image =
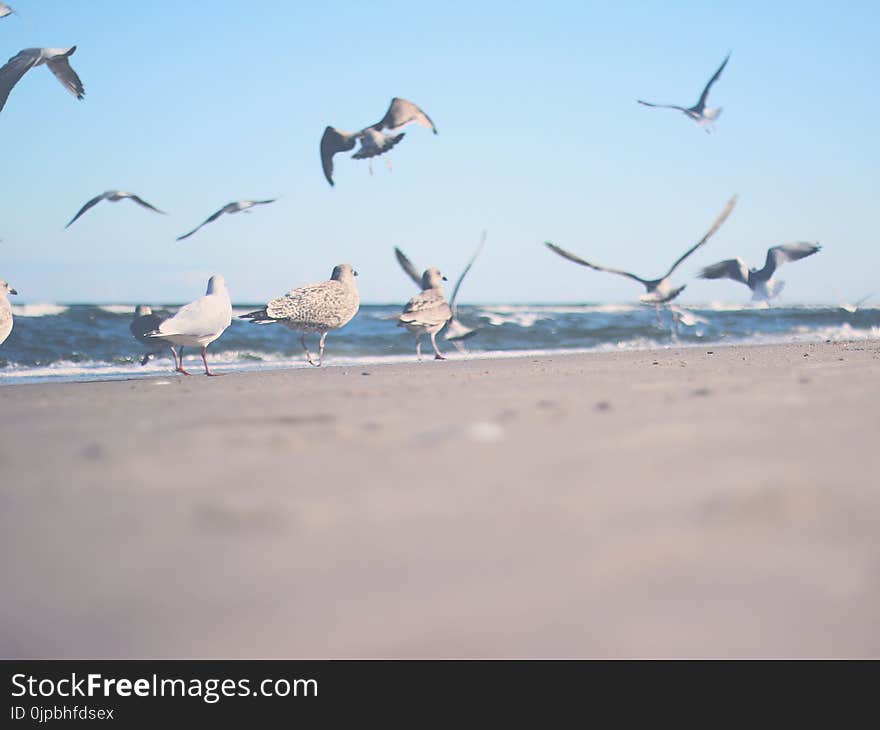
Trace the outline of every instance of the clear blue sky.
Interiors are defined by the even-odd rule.
[[[642,293],[633,282],[573,266],[544,249],[547,238],[601,263],[657,276],[702,233],[734,192],[741,202],[723,229],[679,274],[684,282],[701,266],[736,254],[761,264],[768,246],[791,240],[819,240],[822,253],[783,269],[788,302],[852,299],[880,288],[880,247],[876,217],[880,188],[877,3],[551,2],[234,2],[16,0],[23,18],[0,19],[0,51],[6,59],[25,47],[79,45],[71,63],[86,84],[86,100],[77,103],[44,67],[32,71],[15,87],[1,116],[0,272],[30,301],[185,301],[201,294],[208,273],[224,273],[236,302],[258,301],[328,276],[335,263],[355,265],[364,302],[405,301],[413,287],[398,269],[391,248],[399,244],[419,266],[437,265],[454,279],[486,227],[489,243],[461,293],[464,302],[622,301]],[[336,189],[325,184],[317,150],[325,124],[352,130],[378,120],[395,94],[417,102],[433,117],[440,135],[414,126],[393,154],[394,172],[337,155]],[[709,102],[725,107],[714,135],[708,135],[677,112],[640,108],[635,98],[690,105],[729,49],[733,55]],[[126,202],[97,206],[66,232],[62,227],[88,198],[114,186],[133,191],[172,215],[159,217]],[[228,201],[278,196],[279,202],[251,214],[223,218],[184,243],[173,240]],[[749,292],[731,282],[691,282],[683,301],[744,300]]]

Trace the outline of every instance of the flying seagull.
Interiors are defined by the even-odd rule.
[[[10,6],[3,2],[0,2],[0,18],[6,17],[12,14],[17,14],[17,12]]]
[[[301,341],[308,363],[319,368],[322,364],[326,336],[329,331],[343,327],[357,314],[360,302],[354,278],[357,274],[350,264],[340,264],[334,268],[330,280],[294,289],[286,294],[271,301],[264,308],[239,316],[256,324],[266,324],[281,323],[290,329],[301,333]],[[306,333],[320,333],[318,363],[313,361],[305,340]]]
[[[103,200],[115,202],[128,198],[148,209],[161,214],[166,215],[166,213],[148,203],[135,194],[118,190],[109,190],[88,201],[71,220],[65,227],[66,229],[71,225],[86,212]]]
[[[709,230],[703,237],[676,260],[671,267],[660,279],[645,279],[629,272],[599,266],[583,259],[547,241],[546,246],[561,256],[575,263],[600,271],[621,275],[637,281],[646,288],[646,293],[640,297],[640,301],[657,305],[659,318],[659,305],[667,303],[674,299],[685,289],[685,285],[673,289],[670,284],[670,277],[680,264],[699,248],[704,245],[726,220],[736,204],[737,195],[730,199],[725,208],[715,221]]]
[[[214,221],[224,213],[231,214],[237,213],[242,211],[250,213],[249,209],[257,205],[263,205],[275,202],[276,199],[253,201],[240,201],[229,203],[209,217],[197,227],[184,235],[177,237],[177,241],[183,240],[191,236],[204,226]]]
[[[452,342],[461,351],[460,341],[477,334],[478,328],[467,327],[457,317],[457,297],[461,284],[484,247],[487,235],[484,231],[479,245],[456,282],[449,304],[452,315],[446,324],[444,332],[444,339]],[[405,272],[421,290],[423,277],[418,272],[416,267],[400,249],[395,247],[395,254],[399,264]]]
[[[351,150],[359,140],[360,148],[351,158],[356,159],[367,159],[381,155],[390,150],[404,138],[405,134],[384,134],[383,130],[395,131],[412,122],[432,130],[436,136],[437,130],[432,120],[415,104],[402,98],[394,97],[384,117],[377,123],[355,132],[346,132],[331,126],[326,127],[320,143],[320,152],[323,171],[328,183],[333,187],[333,157],[336,153]],[[372,175],[372,160],[369,168]]]
[[[714,122],[722,112],[722,107],[710,108],[706,106],[709,93],[712,86],[720,76],[732,54],[728,53],[725,59],[706,85],[698,101],[694,106],[687,108],[675,105],[659,104],[638,100],[638,103],[649,107],[674,109],[682,112],[702,127],[709,133]]]
[[[232,308],[229,294],[224,277],[216,274],[209,279],[205,295],[184,306],[172,316],[163,320],[155,329],[144,334],[144,337],[151,338],[170,345],[175,361],[175,372],[190,375],[183,367],[183,352],[185,346],[200,346],[206,376],[215,376],[209,369],[206,358],[207,346],[221,336],[231,323]],[[179,351],[175,351],[175,346],[179,346]]]
[[[777,268],[785,263],[798,260],[816,253],[822,249],[818,243],[798,242],[771,247],[767,252],[765,264],[762,269],[750,268],[742,258],[728,259],[704,268],[699,274],[700,278],[709,279],[728,278],[747,285],[752,292],[752,301],[768,301],[780,294],[784,286],[784,281],[777,281],[772,278]]]
[[[0,345],[7,339],[13,328],[13,319],[11,307],[8,298],[9,295],[16,295],[19,293],[5,281],[0,280]]]
[[[83,85],[79,77],[71,67],[68,59],[76,50],[76,46],[65,49],[45,48],[34,48],[22,50],[8,61],[0,70],[0,110],[1,112],[12,89],[29,69],[45,64],[62,84],[66,88],[80,100],[84,98],[85,93]]]

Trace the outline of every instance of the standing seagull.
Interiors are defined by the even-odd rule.
[[[200,346],[206,376],[217,375],[209,370],[206,358],[206,347],[221,336],[231,323],[232,310],[230,297],[224,278],[218,274],[209,278],[205,295],[181,308],[176,314],[162,321],[156,329],[144,336],[170,343],[175,362],[175,372],[190,375],[183,367],[183,352],[185,346]],[[179,346],[179,352],[175,351],[175,346]]]
[[[728,53],[725,59],[706,85],[698,101],[694,106],[687,108],[675,105],[649,103],[641,100],[637,100],[639,104],[656,108],[668,108],[678,110],[682,112],[702,127],[709,133],[714,122],[722,112],[722,107],[712,108],[707,108],[706,104],[711,87],[719,78],[732,54]]]
[[[103,200],[115,202],[128,198],[148,209],[161,214],[166,215],[166,213],[148,203],[135,194],[119,190],[109,190],[88,201],[70,221],[65,227],[66,229],[71,225],[86,212]]]
[[[430,118],[415,104],[407,100],[395,97],[392,100],[388,110],[382,120],[357,132],[346,132],[330,126],[326,127],[320,143],[320,153],[323,171],[328,183],[333,187],[333,156],[338,152],[351,150],[359,139],[361,146],[351,158],[355,159],[366,159],[381,155],[390,150],[404,138],[405,134],[387,135],[382,132],[383,129],[396,130],[412,122],[431,129],[435,135],[439,132]],[[369,168],[372,175],[372,160]]]
[[[249,209],[257,205],[265,205],[275,202],[276,198],[267,200],[254,201],[250,200],[233,202],[228,204],[210,216],[196,228],[185,234],[175,239],[181,241],[191,236],[204,226],[214,221],[223,214],[234,214],[242,211],[250,213]]]
[[[700,278],[709,279],[728,278],[747,285],[752,292],[752,300],[768,302],[780,294],[784,286],[784,282],[775,280],[771,277],[781,264],[801,259],[821,251],[821,246],[815,243],[797,242],[768,248],[765,264],[762,269],[750,268],[742,258],[728,259],[704,268],[699,274]]]
[[[14,289],[5,281],[0,280],[0,345],[7,339],[13,328],[13,319],[11,307],[8,298],[9,295],[16,295],[19,293]]]
[[[15,10],[4,2],[0,2],[0,18],[6,17],[12,14],[18,14]]]
[[[674,299],[685,289],[685,285],[673,289],[670,284],[670,277],[680,264],[708,241],[711,236],[718,230],[730,214],[737,202],[737,196],[733,196],[707,233],[694,245],[675,261],[671,267],[660,279],[646,279],[625,271],[598,266],[583,259],[549,242],[544,244],[561,256],[575,263],[600,271],[621,275],[632,279],[642,284],[646,289],[646,293],[639,298],[642,302],[656,304],[659,320],[659,305],[667,303]]]
[[[452,316],[452,313],[442,288],[442,282],[447,280],[437,268],[429,268],[423,274],[421,281],[421,292],[409,300],[399,317],[398,326],[404,327],[410,332],[416,335],[417,341],[417,357],[421,361],[421,337],[426,334],[430,335],[432,345],[437,361],[446,359],[439,350],[435,339],[437,334]]]
[[[457,317],[457,297],[461,284],[485,245],[486,235],[484,231],[479,245],[457,280],[449,303],[451,312],[451,316],[446,325],[444,332],[444,339],[453,343],[459,351],[463,351],[459,342],[477,333],[478,328],[467,327]],[[400,249],[395,247],[395,254],[399,264],[404,271],[421,290],[422,286],[422,276],[418,275],[418,270]]]
[[[269,302],[265,308],[241,315],[241,319],[249,319],[255,324],[272,324],[279,322],[292,330],[301,332],[301,341],[309,365],[320,367],[322,363],[326,336],[329,331],[340,328],[349,322],[359,310],[359,296],[354,279],[357,275],[350,264],[339,264],[333,270],[330,280],[292,290],[286,294]],[[318,364],[313,361],[305,340],[306,333],[320,333]]]
[[[150,350],[142,358],[140,365],[144,365],[152,358],[158,355],[157,347],[169,346],[174,354],[175,364],[177,366],[177,357],[173,347],[169,342],[147,334],[157,330],[161,324],[169,315],[162,315],[154,312],[149,305],[137,305],[135,312],[135,316],[130,324],[130,330],[134,338]]]
[[[83,85],[79,77],[71,67],[68,59],[76,50],[76,46],[65,49],[45,48],[34,48],[22,50],[8,61],[0,70],[0,112],[2,110],[12,89],[29,69],[45,64],[62,84],[66,88],[80,100],[84,98],[85,93]]]

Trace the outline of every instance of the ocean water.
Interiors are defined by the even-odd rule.
[[[440,349],[454,357],[511,357],[542,353],[600,351],[695,345],[874,339],[880,337],[880,306],[872,305],[850,312],[836,306],[794,306],[712,305],[686,307],[684,321],[672,328],[668,311],[663,313],[663,326],[658,325],[654,308],[637,304],[525,305],[460,306],[459,317],[467,325],[481,327],[477,334],[463,342],[466,352],[461,354],[439,334]],[[28,382],[155,376],[170,373],[171,359],[167,351],[141,367],[140,361],[146,351],[129,333],[134,304],[99,305],[24,304],[12,307],[16,322],[11,336],[0,348],[0,385]],[[414,338],[396,325],[397,305],[363,305],[355,319],[344,328],[328,335],[325,366],[409,361],[415,358]],[[259,326],[235,318],[231,327],[209,349],[209,363],[220,372],[306,366],[297,334],[279,325]],[[198,352],[190,349],[187,361],[193,373],[202,371]],[[234,316],[259,307],[237,305]],[[317,336],[309,336],[310,350],[317,351]]]

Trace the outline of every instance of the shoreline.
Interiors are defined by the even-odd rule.
[[[589,353],[271,370],[221,378],[144,378],[0,387],[0,525],[3,584],[13,587],[0,604],[0,657],[435,657],[876,656],[880,651],[876,617],[880,611],[880,503],[875,453],[880,424],[880,340],[854,342],[695,346]]]

